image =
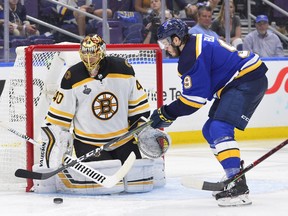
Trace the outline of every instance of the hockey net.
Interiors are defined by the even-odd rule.
[[[59,83],[67,68],[80,61],[78,52],[79,48],[79,44],[66,44],[44,45],[34,45],[27,47],[19,47],[16,49],[17,55],[14,65],[9,72],[9,77],[6,78],[4,87],[0,99],[0,121],[7,126],[40,142],[40,127],[46,114],[51,99]],[[119,56],[127,59],[129,63],[133,65],[137,77],[147,93],[152,110],[163,104],[162,67],[162,54],[161,50],[157,45],[149,44],[112,44],[107,46],[107,55]],[[0,132],[1,136],[0,143],[0,190],[14,190],[26,188],[29,192],[33,185],[33,181],[14,177],[15,171],[20,168],[31,170],[35,160],[37,162],[39,158],[39,147],[33,145],[20,138],[6,129],[0,127]]]

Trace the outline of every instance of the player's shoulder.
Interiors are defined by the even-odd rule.
[[[87,70],[83,62],[81,61],[77,63],[69,68],[68,71],[70,71],[72,78],[73,82],[78,82],[89,77]]]
[[[85,66],[82,61],[79,61],[79,62],[73,65],[68,69],[71,71],[78,71],[80,69],[85,68]]]
[[[64,89],[71,89],[74,84],[79,82],[87,78],[89,78],[86,68],[82,61],[80,62],[79,62],[69,68],[64,75],[61,82],[61,87]]]
[[[115,73],[129,75],[133,75],[134,77],[135,73],[134,70],[131,64],[125,59],[120,57],[108,56],[105,58],[105,62],[106,68],[107,69],[109,73]]]

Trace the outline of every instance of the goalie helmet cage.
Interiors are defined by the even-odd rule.
[[[14,66],[25,68],[24,69],[25,78],[23,74],[24,81],[25,101],[24,105],[25,113],[24,128],[19,132],[24,132],[27,136],[35,139],[35,130],[40,129],[40,125],[35,124],[35,119],[44,119],[43,110],[40,105],[39,98],[40,96],[49,93],[49,88],[43,86],[47,80],[35,78],[35,68],[44,66],[50,71],[56,55],[60,57],[61,53],[66,53],[66,59],[70,64],[66,62],[63,64],[71,66],[78,62],[70,56],[79,56],[78,51],[81,45],[77,44],[67,44],[34,45],[23,48],[22,60],[20,56],[20,64],[16,63],[18,56],[18,52]],[[106,44],[107,55],[119,56],[125,58],[133,66],[137,77],[140,81],[147,93],[149,100],[155,103],[154,107],[160,107],[163,103],[163,90],[162,57],[162,51],[157,44]],[[34,146],[28,142],[24,142],[26,153],[26,167],[14,167],[13,173],[18,168],[26,168],[27,170],[31,170],[34,163]],[[24,182],[27,192],[30,191],[33,186],[33,181],[28,178],[26,183]],[[37,93],[38,97],[35,96],[35,84],[39,81],[38,88],[44,92]],[[59,76],[61,66],[56,60],[56,70]],[[152,68],[148,65],[152,65],[155,75],[153,78],[148,72]],[[42,110],[42,114],[40,116],[36,113],[36,109]],[[147,85],[154,85],[154,86],[146,88],[145,83],[142,79],[146,80]],[[144,72],[139,78],[138,70]],[[13,96],[9,89],[9,97]],[[0,143],[0,157],[1,155],[1,145]],[[14,134],[13,139],[17,139]],[[11,106],[10,100],[8,105]],[[2,173],[1,166],[0,166],[0,170]],[[152,78],[154,81],[150,82]],[[54,85],[54,91],[56,90]]]

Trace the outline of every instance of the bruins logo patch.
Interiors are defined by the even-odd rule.
[[[99,119],[103,120],[107,120],[111,118],[117,113],[118,109],[118,100],[115,95],[110,92],[104,92],[96,96],[92,104],[92,110],[95,116]]]
[[[66,80],[71,79],[71,73],[68,69],[68,72],[67,70],[64,76]]]

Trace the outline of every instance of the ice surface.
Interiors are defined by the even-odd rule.
[[[288,147],[285,147],[248,172],[246,175],[250,191],[250,197],[253,203],[252,206],[223,208],[219,207],[209,191],[203,191],[185,188],[180,184],[181,178],[186,175],[192,175],[197,178],[212,181],[218,181],[223,175],[222,169],[212,154],[207,145],[189,145],[172,147],[167,153],[165,157],[166,161],[166,167],[167,183],[164,188],[156,189],[150,192],[141,194],[126,194],[98,196],[83,196],[52,194],[41,195],[33,193],[27,193],[23,191],[18,191],[0,192],[0,216],[72,216],[158,216],[251,216],[259,215],[264,216],[286,216],[288,211]],[[239,145],[242,151],[242,157],[247,165],[251,163],[260,157],[272,148],[284,140],[265,140],[261,141],[239,142]],[[54,204],[52,199],[56,197],[62,197],[64,201],[62,204]]]

